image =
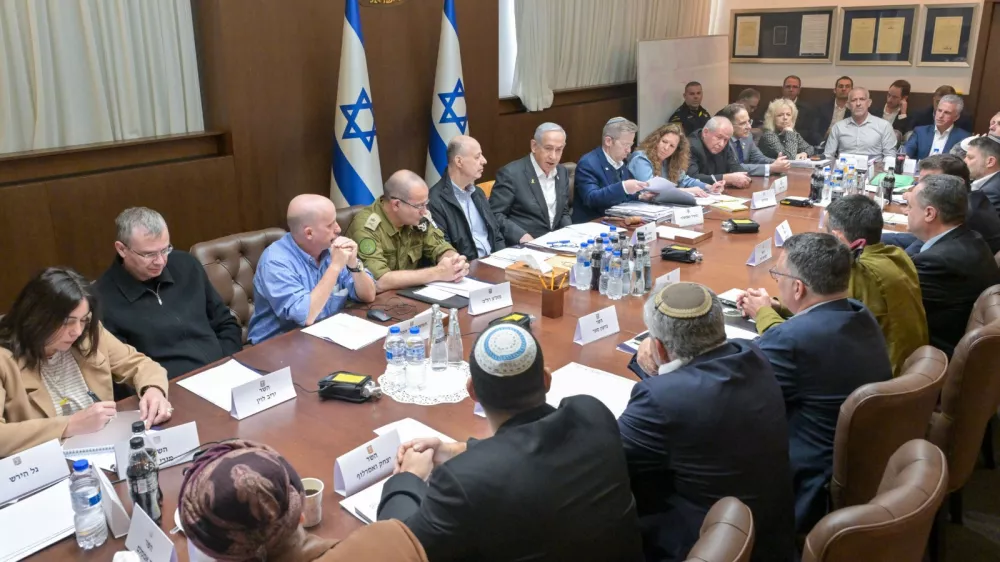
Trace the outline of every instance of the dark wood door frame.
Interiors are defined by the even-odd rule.
[[[982,6],[978,37],[976,47],[976,56],[973,66],[973,72],[968,99],[970,108],[976,117],[975,130],[980,133],[987,129],[990,118],[998,111],[1000,107],[978,107],[981,100],[980,93],[986,80],[986,87],[995,87],[996,75],[992,72],[986,75],[990,41],[1000,42],[1000,30],[993,34],[993,27],[994,13],[1000,12],[1000,0],[985,0]],[[994,72],[997,67],[993,66]]]

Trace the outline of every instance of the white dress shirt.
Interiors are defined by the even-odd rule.
[[[882,118],[887,121],[890,125],[894,123],[895,119],[898,117],[901,106],[897,108],[894,112],[889,110],[888,106],[886,105],[883,110]]]
[[[543,172],[535,159],[533,154],[530,154],[530,159],[539,183],[548,210],[550,229],[555,219],[557,201],[555,184],[558,168],[554,167],[551,172],[547,175]]]
[[[624,162],[616,162],[607,152],[607,151],[602,149],[608,163],[612,166],[615,171],[619,171],[624,165]],[[627,195],[628,193],[624,186],[624,180],[623,183],[623,189]]]
[[[971,183],[971,190],[976,191],[980,190],[984,184],[988,182],[997,172],[995,172],[984,176],[976,180]]]
[[[947,141],[955,125],[953,125],[943,132],[942,134],[935,125],[934,130],[935,134],[931,149],[929,154],[933,155],[936,148],[940,154],[944,154]]]

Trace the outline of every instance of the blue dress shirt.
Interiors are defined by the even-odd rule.
[[[956,226],[933,237],[924,242],[920,249],[920,253],[929,249],[939,240],[945,235],[958,227]]]
[[[254,311],[249,324],[248,339],[251,343],[256,344],[305,324],[310,305],[310,294],[332,263],[329,249],[323,251],[318,263],[297,245],[289,232],[282,237],[269,246],[262,254],[254,276]],[[338,276],[336,287],[324,307],[315,320],[322,320],[342,310],[348,298],[358,301],[353,276],[345,266]],[[365,274],[371,275],[366,269]]]
[[[472,193],[461,188],[451,181],[455,196],[463,210],[465,216],[469,225],[479,258],[483,258],[491,253],[491,248],[486,225],[475,204],[472,200]]]

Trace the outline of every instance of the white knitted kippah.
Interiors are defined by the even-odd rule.
[[[501,324],[487,329],[479,339],[474,350],[475,360],[481,370],[488,374],[499,377],[506,377],[519,375],[527,371],[534,362],[538,351],[535,341],[527,331],[520,327],[512,324]]]

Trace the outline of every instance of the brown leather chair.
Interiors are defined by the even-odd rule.
[[[568,205],[571,210],[575,193],[575,180],[576,162],[562,162],[562,165],[566,168],[568,176]]]
[[[755,532],[751,510],[737,498],[726,497],[717,501],[707,514],[700,530],[700,537],[688,555],[687,562],[749,562],[754,542]]]
[[[922,439],[915,439],[904,444],[890,458],[876,495],[865,504],[847,507],[832,512],[819,521],[806,537],[802,562],[921,562],[935,517],[947,489],[948,468],[944,453],[936,446]]]
[[[286,231],[277,227],[255,231],[235,234],[213,240],[197,243],[188,250],[203,266],[211,283],[242,327],[242,341],[246,344],[249,321],[254,311],[253,299],[254,295],[253,280],[257,264],[266,247],[283,236]]]
[[[354,218],[360,211],[368,207],[368,205],[356,205],[349,207],[338,209],[336,215],[336,222],[340,227],[342,232],[346,232]]]
[[[875,495],[889,458],[907,441],[926,437],[926,429],[938,400],[948,364],[947,355],[932,346],[922,346],[913,352],[904,363],[901,375],[888,381],[864,385],[855,390],[841,406],[835,437],[833,471],[830,489],[833,509],[864,504]]]
[[[491,193],[493,187],[495,183],[495,180],[488,181],[476,184],[480,189],[482,189],[487,199],[488,199]]]
[[[941,396],[940,410],[932,415],[928,439],[943,450],[949,463],[952,521],[961,524],[961,489],[970,478],[980,451],[987,425],[996,413],[1000,398],[1000,284],[985,290],[976,301],[968,323],[966,333],[957,346],[948,369]]]

